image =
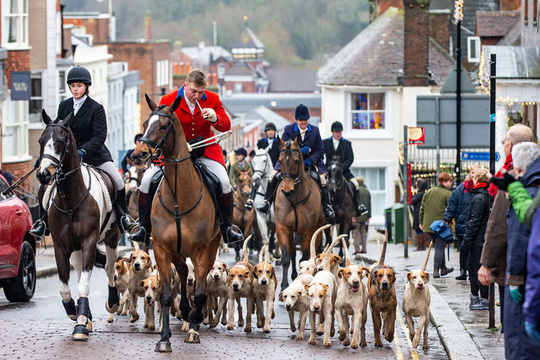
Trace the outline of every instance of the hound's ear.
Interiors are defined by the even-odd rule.
[[[428,283],[430,280],[430,274],[426,272],[425,273],[426,277],[426,281],[424,282]]]
[[[338,277],[341,278],[342,278],[344,270],[343,268],[341,269],[339,269],[338,273]]]
[[[148,105],[151,110],[152,111],[153,111],[158,108],[158,107],[154,101],[147,95],[149,94],[145,94],[146,101]]]
[[[255,267],[253,271],[253,277],[256,279],[258,279],[257,272],[257,267]],[[249,270],[246,274],[246,278],[248,275],[247,275],[249,272]]]
[[[275,278],[275,270],[273,266],[271,269],[271,277],[269,278]]]
[[[335,255],[335,257],[336,261],[340,264],[343,264],[343,258],[338,255]]]
[[[45,125],[49,125],[52,121],[51,119],[46,112],[45,109],[42,109],[42,115],[43,123],[44,121]]]
[[[152,260],[149,258],[148,262],[146,266],[147,269],[152,269]]]
[[[175,100],[171,106],[170,105],[169,109],[171,112],[171,114],[178,108],[182,99],[182,97],[181,96],[177,96]]]
[[[370,275],[370,271],[369,268],[363,267],[362,267],[362,271],[365,271],[366,275],[364,276],[368,276]]]
[[[325,291],[327,291],[329,287],[327,284],[321,284],[323,283],[319,284],[322,286]]]
[[[409,272],[407,275],[407,281],[411,281],[412,276],[412,272]]]
[[[227,263],[223,262],[223,266],[226,272],[227,271],[228,272],[229,271],[229,267],[228,267]]]
[[[250,272],[252,271],[247,270],[249,271],[246,271],[245,276],[247,279],[248,277],[251,278],[253,277],[253,274]]]
[[[396,275],[394,271],[390,269],[390,270],[392,273],[392,282],[390,283],[394,283],[396,280]]]
[[[144,280],[140,280],[142,281],[139,281],[138,286],[140,287],[144,287]]]
[[[279,294],[279,296],[278,301],[282,302],[284,301],[283,298],[283,292],[282,290]]]
[[[308,293],[309,291],[309,289],[311,285],[305,285],[305,289]]]

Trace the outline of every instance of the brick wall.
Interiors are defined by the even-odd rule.
[[[429,8],[429,0],[403,0],[404,8],[404,76],[405,86],[427,86],[429,83],[428,79],[429,49],[428,43],[429,19],[427,12]]]
[[[429,36],[441,45],[445,50],[449,50],[450,42],[450,26],[451,22],[450,19],[451,13],[429,13]]]
[[[392,7],[403,8],[403,4],[402,0],[379,0],[379,15],[383,14],[389,7]]]
[[[22,176],[30,170],[32,166],[31,162],[27,161],[26,162],[10,163],[2,163],[2,169],[11,173],[15,176],[14,181],[18,180]],[[30,191],[30,180],[31,182],[30,176],[24,181],[22,186],[26,191]]]
[[[30,71],[30,50],[9,50],[7,58],[4,63],[5,63],[5,73],[7,80],[6,87],[10,88],[11,72],[14,71]]]
[[[80,18],[64,17],[64,24],[72,24],[78,27],[84,27],[87,34],[93,35],[93,42],[97,44],[102,44],[107,42],[109,38],[109,18]]]

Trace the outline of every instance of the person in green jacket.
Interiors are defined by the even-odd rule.
[[[419,217],[420,227],[422,231],[429,234],[433,242],[435,251],[434,260],[434,268],[433,277],[438,278],[454,271],[453,267],[447,268],[445,264],[445,259],[444,250],[446,246],[446,242],[431,230],[430,226],[434,221],[443,219],[448,200],[451,194],[452,178],[450,174],[444,172],[440,174],[438,179],[439,185],[427,191],[422,200]]]
[[[252,178],[253,174],[253,170],[250,162],[246,159],[247,155],[246,149],[242,148],[238,148],[235,152],[235,163],[231,167],[229,172],[229,176],[230,182],[235,190],[239,181],[238,176],[239,178],[239,171],[245,172],[247,171]],[[248,210],[251,210],[253,206],[253,199],[248,199],[245,205]]]
[[[367,229],[369,225],[369,221],[371,217],[371,196],[369,191],[364,184],[364,179],[361,177],[357,177],[356,180],[359,186],[358,191],[358,199],[359,204],[364,206],[366,209],[361,215],[357,217],[353,217],[353,221],[356,225],[356,227],[353,231],[353,235],[355,251],[353,254],[354,255],[361,253],[366,253],[367,251],[366,240],[367,242]]]

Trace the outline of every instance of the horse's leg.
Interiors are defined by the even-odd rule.
[[[86,238],[84,242],[86,246],[82,250],[82,271],[79,279],[78,288],[79,296],[78,303],[77,322],[72,334],[72,339],[78,341],[87,341],[89,337],[89,332],[92,331],[92,317],[89,304],[90,281],[95,260],[97,239],[97,233],[94,237]],[[79,257],[76,254],[74,258]]]
[[[108,322],[113,322],[113,313],[117,311],[119,306],[120,300],[118,294],[117,288],[114,283],[115,263],[118,257],[118,247],[112,247],[106,244],[106,259],[105,269],[108,279],[108,299],[105,305],[106,309],[109,313]]]
[[[293,232],[287,228],[280,224],[276,224],[276,231],[282,254],[281,258],[283,274],[282,276],[281,289],[282,291],[289,286],[288,275],[288,271],[290,264],[291,259],[290,256],[290,252],[295,250]]]
[[[155,352],[171,352],[172,350],[170,340],[171,332],[169,323],[170,317],[170,307],[173,301],[172,296],[172,290],[171,286],[172,282],[172,273],[171,264],[172,256],[167,250],[163,249],[164,250],[154,252],[155,258],[160,276],[161,282],[161,294],[160,298],[162,322],[161,327],[161,337],[155,348]],[[183,285],[183,291],[185,288],[185,281]]]
[[[62,298],[62,302],[67,315],[71,320],[76,320],[77,316],[77,308],[75,302],[71,296],[71,292],[69,287],[70,269],[70,262],[69,260],[70,256],[67,251],[63,251],[59,247],[55,246],[55,255],[59,278],[61,283],[60,294]]]

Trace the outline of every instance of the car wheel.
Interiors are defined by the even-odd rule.
[[[18,275],[15,279],[4,285],[4,292],[7,299],[12,302],[25,302],[30,300],[34,294],[36,283],[36,269],[35,254],[33,249],[29,242],[23,240],[21,250]]]

